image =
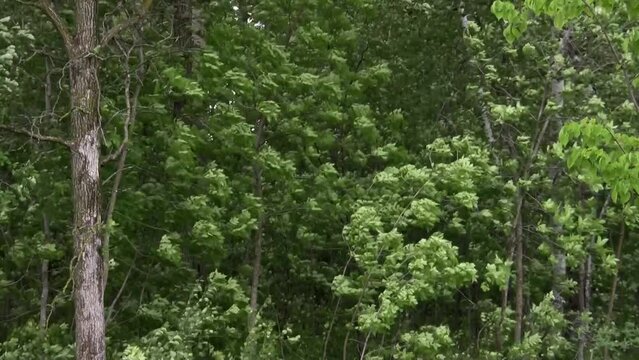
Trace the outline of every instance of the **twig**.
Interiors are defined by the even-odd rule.
[[[112,302],[107,311],[106,321],[106,325],[107,324],[111,321],[113,313],[113,311],[117,302],[121,296],[122,294],[134,267],[135,261],[137,256],[136,252],[133,259],[121,286]]]

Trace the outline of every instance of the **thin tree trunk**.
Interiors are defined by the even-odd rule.
[[[98,74],[99,62],[92,52],[97,47],[97,0],[76,0],[75,20],[76,32],[71,50],[71,65],[70,69],[71,97],[72,170],[74,219],[73,226],[74,248],[74,287],[76,359],[83,360],[96,360],[105,359],[105,330],[102,288],[103,267],[100,204],[100,145],[99,103],[100,99]]]
[[[619,238],[615,252],[616,257],[617,261],[617,270],[614,275],[613,280],[610,297],[607,314],[607,320],[611,321],[613,313],[616,294],[619,278],[619,272],[621,268],[622,254],[622,249],[626,231],[625,226],[625,220],[622,220]]]
[[[553,249],[553,255],[556,262],[553,266],[553,287],[552,291],[554,300],[553,301],[554,306],[558,311],[563,312],[564,306],[565,301],[562,294],[562,284],[566,276],[566,259],[564,253],[559,247],[555,246]]]
[[[188,78],[192,74],[193,62],[191,53],[192,43],[192,24],[193,12],[191,0],[174,0],[174,8],[173,31],[176,36],[176,46],[178,50],[182,55],[185,74]],[[175,100],[173,104],[173,115],[176,119],[182,116],[185,104],[185,100],[181,98]]]
[[[585,271],[585,261],[580,265],[579,272],[579,290],[578,295],[579,317],[584,313],[586,308],[585,301],[584,293]],[[584,326],[581,318],[577,318],[578,342],[576,356],[577,360],[583,360],[584,358],[585,341],[581,332],[585,331],[584,330]]]
[[[566,275],[566,258],[565,253],[561,247],[554,243],[551,245],[555,262],[553,266],[553,304],[556,309],[563,313],[565,301],[562,294],[562,285]],[[564,80],[561,75],[562,69],[559,64],[554,64],[555,77],[552,82],[551,86],[552,96],[559,107],[563,104]],[[569,49],[570,47],[570,38],[572,31],[571,29],[564,29],[562,33],[559,50],[561,54],[572,60]],[[549,176],[553,182],[552,194],[557,194],[559,193],[555,187],[560,172],[549,169]],[[558,114],[555,118],[555,130],[552,135],[553,139],[557,137],[560,130],[563,125],[563,120]],[[561,231],[561,226],[555,223],[555,234],[560,235]]]
[[[263,209],[261,209],[258,218],[257,228],[253,234],[254,257],[252,267],[252,279],[250,293],[250,307],[251,313],[249,317],[249,331],[251,331],[255,325],[258,309],[258,295],[261,267],[262,247],[265,218]],[[253,178],[254,196],[261,200],[263,196],[262,170],[256,159],[253,164]],[[258,119],[255,123],[255,145],[256,155],[259,154],[261,148],[264,141],[264,120]]]
[[[43,258],[41,266],[41,291],[40,302],[39,325],[40,330],[43,340],[46,333],[47,323],[47,312],[49,293],[49,261]],[[43,221],[44,239],[45,243],[50,241],[50,237],[49,222],[47,215],[43,213]]]
[[[577,360],[583,360],[588,346],[590,329],[589,324],[583,324],[582,319],[590,312],[591,302],[593,263],[591,251],[595,241],[595,236],[592,236],[587,248],[588,253],[584,262],[580,268],[580,289],[579,296],[580,314],[579,331],[577,351]],[[598,219],[602,219],[605,215],[611,198],[609,193],[598,215]]]
[[[523,332],[524,297],[524,277],[523,258],[524,248],[522,216],[520,214],[517,224],[515,242],[516,249],[515,253],[516,273],[516,285],[515,298],[516,318],[514,338],[515,345],[521,343]]]
[[[138,46],[138,59],[139,63],[137,71],[135,72],[137,83],[134,91],[131,94],[131,72],[129,64],[131,53],[135,45],[126,52],[122,47],[121,49],[125,57],[125,67],[126,73],[124,81],[124,91],[126,107],[126,116],[124,126],[124,137],[121,145],[119,149],[119,156],[116,168],[115,176],[105,218],[105,225],[109,227],[113,216],[126,161],[130,139],[130,132],[137,119],[137,112],[138,100],[142,85],[144,73],[144,52],[142,48]],[[110,257],[109,253],[110,231],[107,231],[104,235],[103,268],[103,297],[108,280],[109,266]]]
[[[621,267],[621,253],[625,236],[626,229],[625,228],[625,221],[626,220],[622,219],[620,233],[619,238],[615,252],[615,254],[617,261],[617,268],[613,278],[606,319],[609,326],[612,322],[617,286],[618,286],[619,274]],[[604,359],[607,360],[609,359],[609,348],[605,346],[604,351]]]
[[[43,340],[43,342],[46,333],[47,321],[47,311],[49,292],[49,262],[47,259],[43,259],[41,265],[41,290],[40,303],[39,326]],[[51,75],[49,63],[49,59],[45,57],[45,67],[46,71],[45,84],[45,115],[47,120],[50,121],[52,117],[52,109],[51,98],[52,90]],[[49,221],[46,213],[43,213],[43,222],[44,240],[45,244],[50,241],[50,237]]]

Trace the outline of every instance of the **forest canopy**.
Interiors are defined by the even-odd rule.
[[[82,359],[169,360],[240,359],[461,359],[635,359],[639,357],[639,277],[639,205],[639,0],[222,0],[206,1],[184,0],[0,0],[0,360]]]

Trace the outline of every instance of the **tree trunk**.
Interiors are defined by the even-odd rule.
[[[47,310],[49,294],[49,262],[47,259],[43,259],[41,265],[41,288],[40,305],[39,326],[43,340],[43,342],[46,334],[47,320]],[[45,67],[46,71],[45,82],[45,115],[47,120],[51,121],[53,112],[51,100],[52,93],[51,70],[49,64],[49,59],[45,57]],[[43,223],[44,240],[45,244],[51,240],[49,224],[49,220],[45,212],[42,213]],[[44,358],[44,353],[41,357]]]
[[[625,219],[622,218],[621,227],[620,231],[619,238],[615,252],[616,257],[617,261],[617,268],[615,273],[613,279],[607,313],[606,320],[609,326],[612,322],[614,306],[619,277],[619,273],[621,268],[621,253],[625,236],[626,231],[625,226]],[[609,352],[609,348],[605,346],[604,351],[604,360],[610,359]]]
[[[76,0],[76,30],[70,55],[71,106],[72,162],[73,202],[74,217],[73,226],[74,248],[74,287],[76,359],[105,359],[105,337],[104,308],[102,292],[103,263],[100,207],[100,145],[99,103],[100,99],[98,73],[99,64],[97,57],[92,54],[97,45],[97,0]]]
[[[192,72],[193,63],[191,54],[192,42],[192,7],[191,0],[174,0],[174,8],[173,31],[176,37],[176,47],[183,57],[183,64],[186,76],[189,77]],[[185,100],[181,98],[174,100],[173,107],[173,116],[176,119],[182,116],[185,104]]]
[[[249,318],[249,331],[251,331],[255,325],[258,309],[258,294],[261,269],[262,246],[265,218],[263,209],[261,209],[258,218],[257,228],[253,235],[254,256],[252,270],[252,278],[250,294],[250,308],[251,312]],[[263,195],[262,170],[256,159],[253,164],[253,179],[254,193],[255,197],[261,200]],[[264,141],[264,120],[258,119],[255,123],[255,144],[256,156],[258,155]]]
[[[553,266],[553,304],[556,309],[563,313],[565,301],[562,292],[562,284],[566,276],[566,258],[564,250],[559,246],[553,243],[551,245],[555,262]],[[564,80],[561,73],[562,69],[558,64],[554,64],[555,77],[552,82],[551,89],[554,100],[559,106],[563,105]],[[559,49],[560,53],[572,60],[569,49],[571,45],[570,38],[572,31],[571,29],[566,29],[562,31]],[[560,172],[551,168],[549,171],[549,177],[553,180],[552,194],[560,194],[555,186],[558,180]],[[559,115],[555,117],[555,130],[552,135],[552,139],[556,139],[563,125],[563,119]],[[555,233],[558,237],[561,233],[561,225],[554,223]]]
[[[516,226],[516,231],[515,244],[516,248],[515,252],[516,274],[515,310],[516,316],[514,342],[517,344],[521,343],[523,332],[524,297],[524,279],[523,256],[524,252],[522,214],[518,218]]]
[[[580,309],[579,316],[579,331],[577,351],[577,360],[583,360],[588,347],[590,332],[590,327],[588,323],[583,323],[582,320],[590,312],[592,295],[592,285],[593,263],[591,251],[597,237],[592,236],[587,248],[588,253],[585,260],[580,269],[580,279],[579,302]],[[598,215],[598,219],[602,219],[605,215],[611,199],[610,193],[606,198]]]
[[[49,292],[49,261],[43,258],[41,265],[41,289],[40,304],[39,325],[40,331],[44,342],[44,335],[46,334],[47,320],[47,311]],[[45,243],[50,241],[49,221],[46,214],[43,214],[43,221],[44,239]]]
[[[566,276],[566,260],[564,252],[560,248],[555,246],[553,249],[553,255],[556,262],[553,266],[553,287],[552,291],[554,300],[553,301],[554,306],[558,311],[563,312],[564,306],[565,301],[562,294],[562,284]]]

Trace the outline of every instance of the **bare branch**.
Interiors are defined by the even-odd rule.
[[[62,19],[55,10],[54,6],[51,0],[40,0],[39,5],[52,22],[61,36],[63,40],[66,50],[70,54],[73,47],[72,38],[67,27],[64,23]]]
[[[143,20],[152,4],[154,0],[145,0],[137,16],[130,17],[123,21],[115,25],[105,33],[100,42],[100,48],[105,46],[122,31],[135,24]]]
[[[0,130],[8,131],[13,133],[27,136],[39,141],[45,141],[60,144],[70,148],[73,144],[69,141],[59,137],[49,136],[34,133],[28,130],[7,125],[0,124]]]
[[[139,16],[133,17],[119,23],[111,28],[107,32],[102,38],[100,42],[100,47],[104,47],[116,36],[122,31],[136,23],[144,17],[141,15]]]
[[[133,259],[121,286],[112,302],[107,311],[106,320],[107,325],[111,320],[113,315],[113,311],[117,302],[121,296],[125,288],[134,266],[137,255],[137,253],[136,253]]]
[[[126,117],[124,127],[124,138],[119,149],[115,154],[108,157],[119,158],[115,173],[115,177],[105,219],[105,224],[110,225],[114,212],[120,185],[124,171],[128,151],[129,137],[129,128],[135,123],[139,96],[142,86],[142,82],[144,58],[144,52],[142,47],[135,44],[127,51],[123,49],[119,42],[117,44],[125,56],[124,64],[126,71],[124,86],[124,91],[126,106]],[[108,232],[104,235],[103,244],[104,251],[103,258],[103,297],[108,278],[109,266],[109,251],[110,233]],[[138,80],[135,90],[131,93],[131,72],[129,63],[132,51],[137,47],[139,60],[140,64],[136,75]],[[109,317],[111,309],[109,309]]]
[[[108,155],[102,159],[100,160],[100,164],[103,165],[118,158],[122,153],[125,147],[125,145],[128,141],[128,137],[125,137],[118,149],[114,152]],[[128,125],[125,120],[125,132],[128,136]]]

